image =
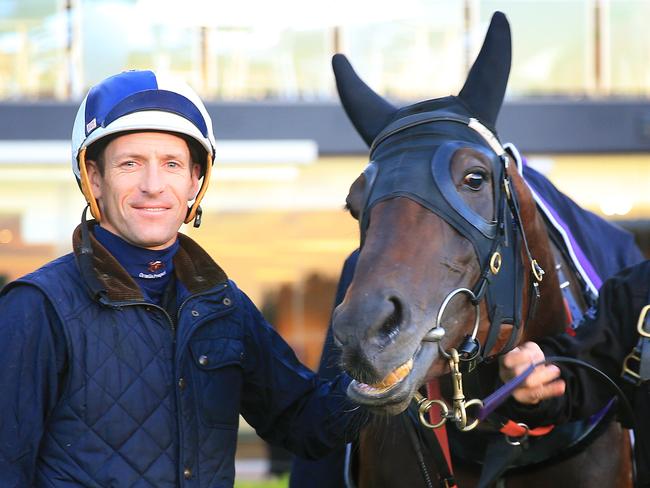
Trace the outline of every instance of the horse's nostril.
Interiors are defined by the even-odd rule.
[[[387,342],[393,342],[399,334],[403,316],[403,307],[399,299],[392,297],[387,300],[393,304],[393,311],[384,321],[379,330],[380,337]]]

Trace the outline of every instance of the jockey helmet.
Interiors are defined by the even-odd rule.
[[[161,131],[175,133],[196,142],[205,152],[205,161],[195,161],[202,164],[201,174],[204,178],[198,194],[188,212],[185,224],[196,218],[195,227],[200,223],[200,202],[208,186],[215,149],[215,143],[211,119],[203,103],[193,89],[181,81],[158,75],[148,70],[131,70],[109,77],[91,88],[79,107],[74,123],[72,135],[72,170],[95,218],[101,222],[100,211],[92,192],[86,169],[85,154],[89,146],[103,138],[125,132],[142,131]]]

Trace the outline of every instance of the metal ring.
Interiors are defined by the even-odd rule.
[[[458,429],[462,431],[462,432],[466,432],[474,429],[479,423],[479,419],[477,418],[470,424]],[[465,410],[469,407],[475,405],[479,406],[481,409],[483,406],[483,402],[479,399],[473,399],[465,403]]]
[[[428,428],[435,429],[440,427],[447,421],[447,417],[449,412],[448,406],[441,400],[437,399],[431,400],[423,400],[419,405],[418,412],[420,421],[424,426]],[[441,419],[437,424],[432,424],[426,417],[426,415],[429,411],[433,404],[439,405],[441,412]]]
[[[489,263],[491,272],[495,275],[499,273],[502,263],[502,259],[501,254],[497,251],[495,251],[492,255]]]
[[[505,439],[507,443],[513,446],[518,446],[528,438],[529,427],[524,423],[517,423],[517,425],[525,429],[525,433],[521,436],[519,436],[516,441],[515,439],[514,441],[512,437],[505,435]]]
[[[453,297],[460,293],[466,293],[469,295],[472,302],[476,302],[476,296],[472,290],[465,288],[459,288],[449,293],[442,303],[438,312],[434,329],[440,327],[442,327],[441,322],[444,311]],[[471,339],[475,340],[478,331],[480,319],[480,309],[478,303],[474,303],[475,311],[475,320]],[[442,355],[447,359],[451,357],[440,345],[439,349]]]
[[[542,282],[544,273],[544,270],[539,265],[535,259],[534,258],[531,262],[531,264],[532,272],[538,282]]]

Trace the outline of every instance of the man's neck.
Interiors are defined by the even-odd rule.
[[[173,259],[179,247],[178,239],[166,249],[158,250],[150,250],[133,245],[122,238],[98,225],[94,229],[95,237],[116,259],[140,287],[146,299],[157,304],[161,304],[164,291],[173,275]]]

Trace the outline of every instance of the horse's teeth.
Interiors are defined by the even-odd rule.
[[[372,389],[379,390],[384,390],[388,388],[393,386],[407,376],[411,370],[413,365],[413,361],[412,358],[392,371],[380,382],[369,385]]]

